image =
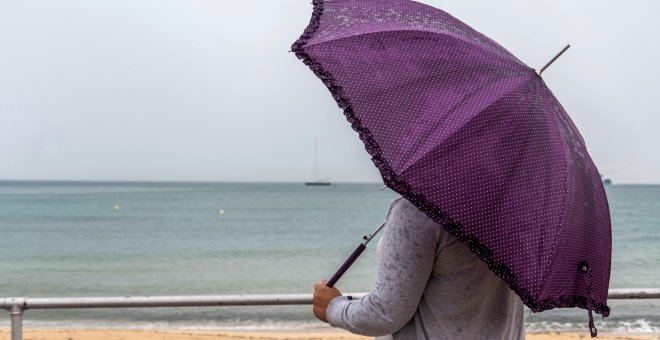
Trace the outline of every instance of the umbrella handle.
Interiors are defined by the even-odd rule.
[[[328,282],[326,286],[331,288],[335,286],[334,285],[342,276],[349,268],[361,254],[366,248],[366,247],[362,242],[349,257],[339,269],[331,278]]]

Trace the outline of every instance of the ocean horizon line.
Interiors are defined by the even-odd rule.
[[[296,181],[282,180],[249,180],[245,181],[223,180],[131,180],[110,180],[102,179],[98,180],[84,179],[0,179],[0,184],[15,183],[57,183],[88,184],[305,184],[305,180]],[[332,185],[347,184],[383,185],[382,181],[331,181]],[[660,183],[617,182],[605,186],[660,186]]]
[[[273,180],[255,181],[209,180],[93,180],[83,179],[79,180],[71,179],[0,179],[0,184],[13,183],[61,183],[84,184],[304,184],[306,180],[294,181],[283,181]],[[378,181],[331,181],[331,185],[342,184],[358,184],[379,185],[383,185],[383,183]]]

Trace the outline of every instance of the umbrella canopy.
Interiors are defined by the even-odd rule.
[[[535,312],[561,307],[579,307],[608,316],[611,309],[606,304],[610,276],[611,230],[608,203],[598,170],[589,156],[582,136],[562,106],[538,74],[497,43],[441,10],[408,0],[315,0],[311,22],[303,34],[292,46],[292,50],[325,84],[364,144],[386,185],[406,198],[464,243],[518,294],[526,305]]]

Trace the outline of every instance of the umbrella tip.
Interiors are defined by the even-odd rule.
[[[568,44],[556,55],[543,67],[539,70],[536,70],[537,75],[540,76],[544,71],[546,69],[553,63],[569,48],[570,48],[570,44]]]
[[[379,190],[382,191],[388,187],[389,186],[385,185]]]

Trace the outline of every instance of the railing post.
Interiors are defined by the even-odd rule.
[[[10,307],[9,310],[11,317],[11,340],[23,340],[22,333],[23,319],[23,315],[25,299],[21,298],[10,299],[9,303]]]

